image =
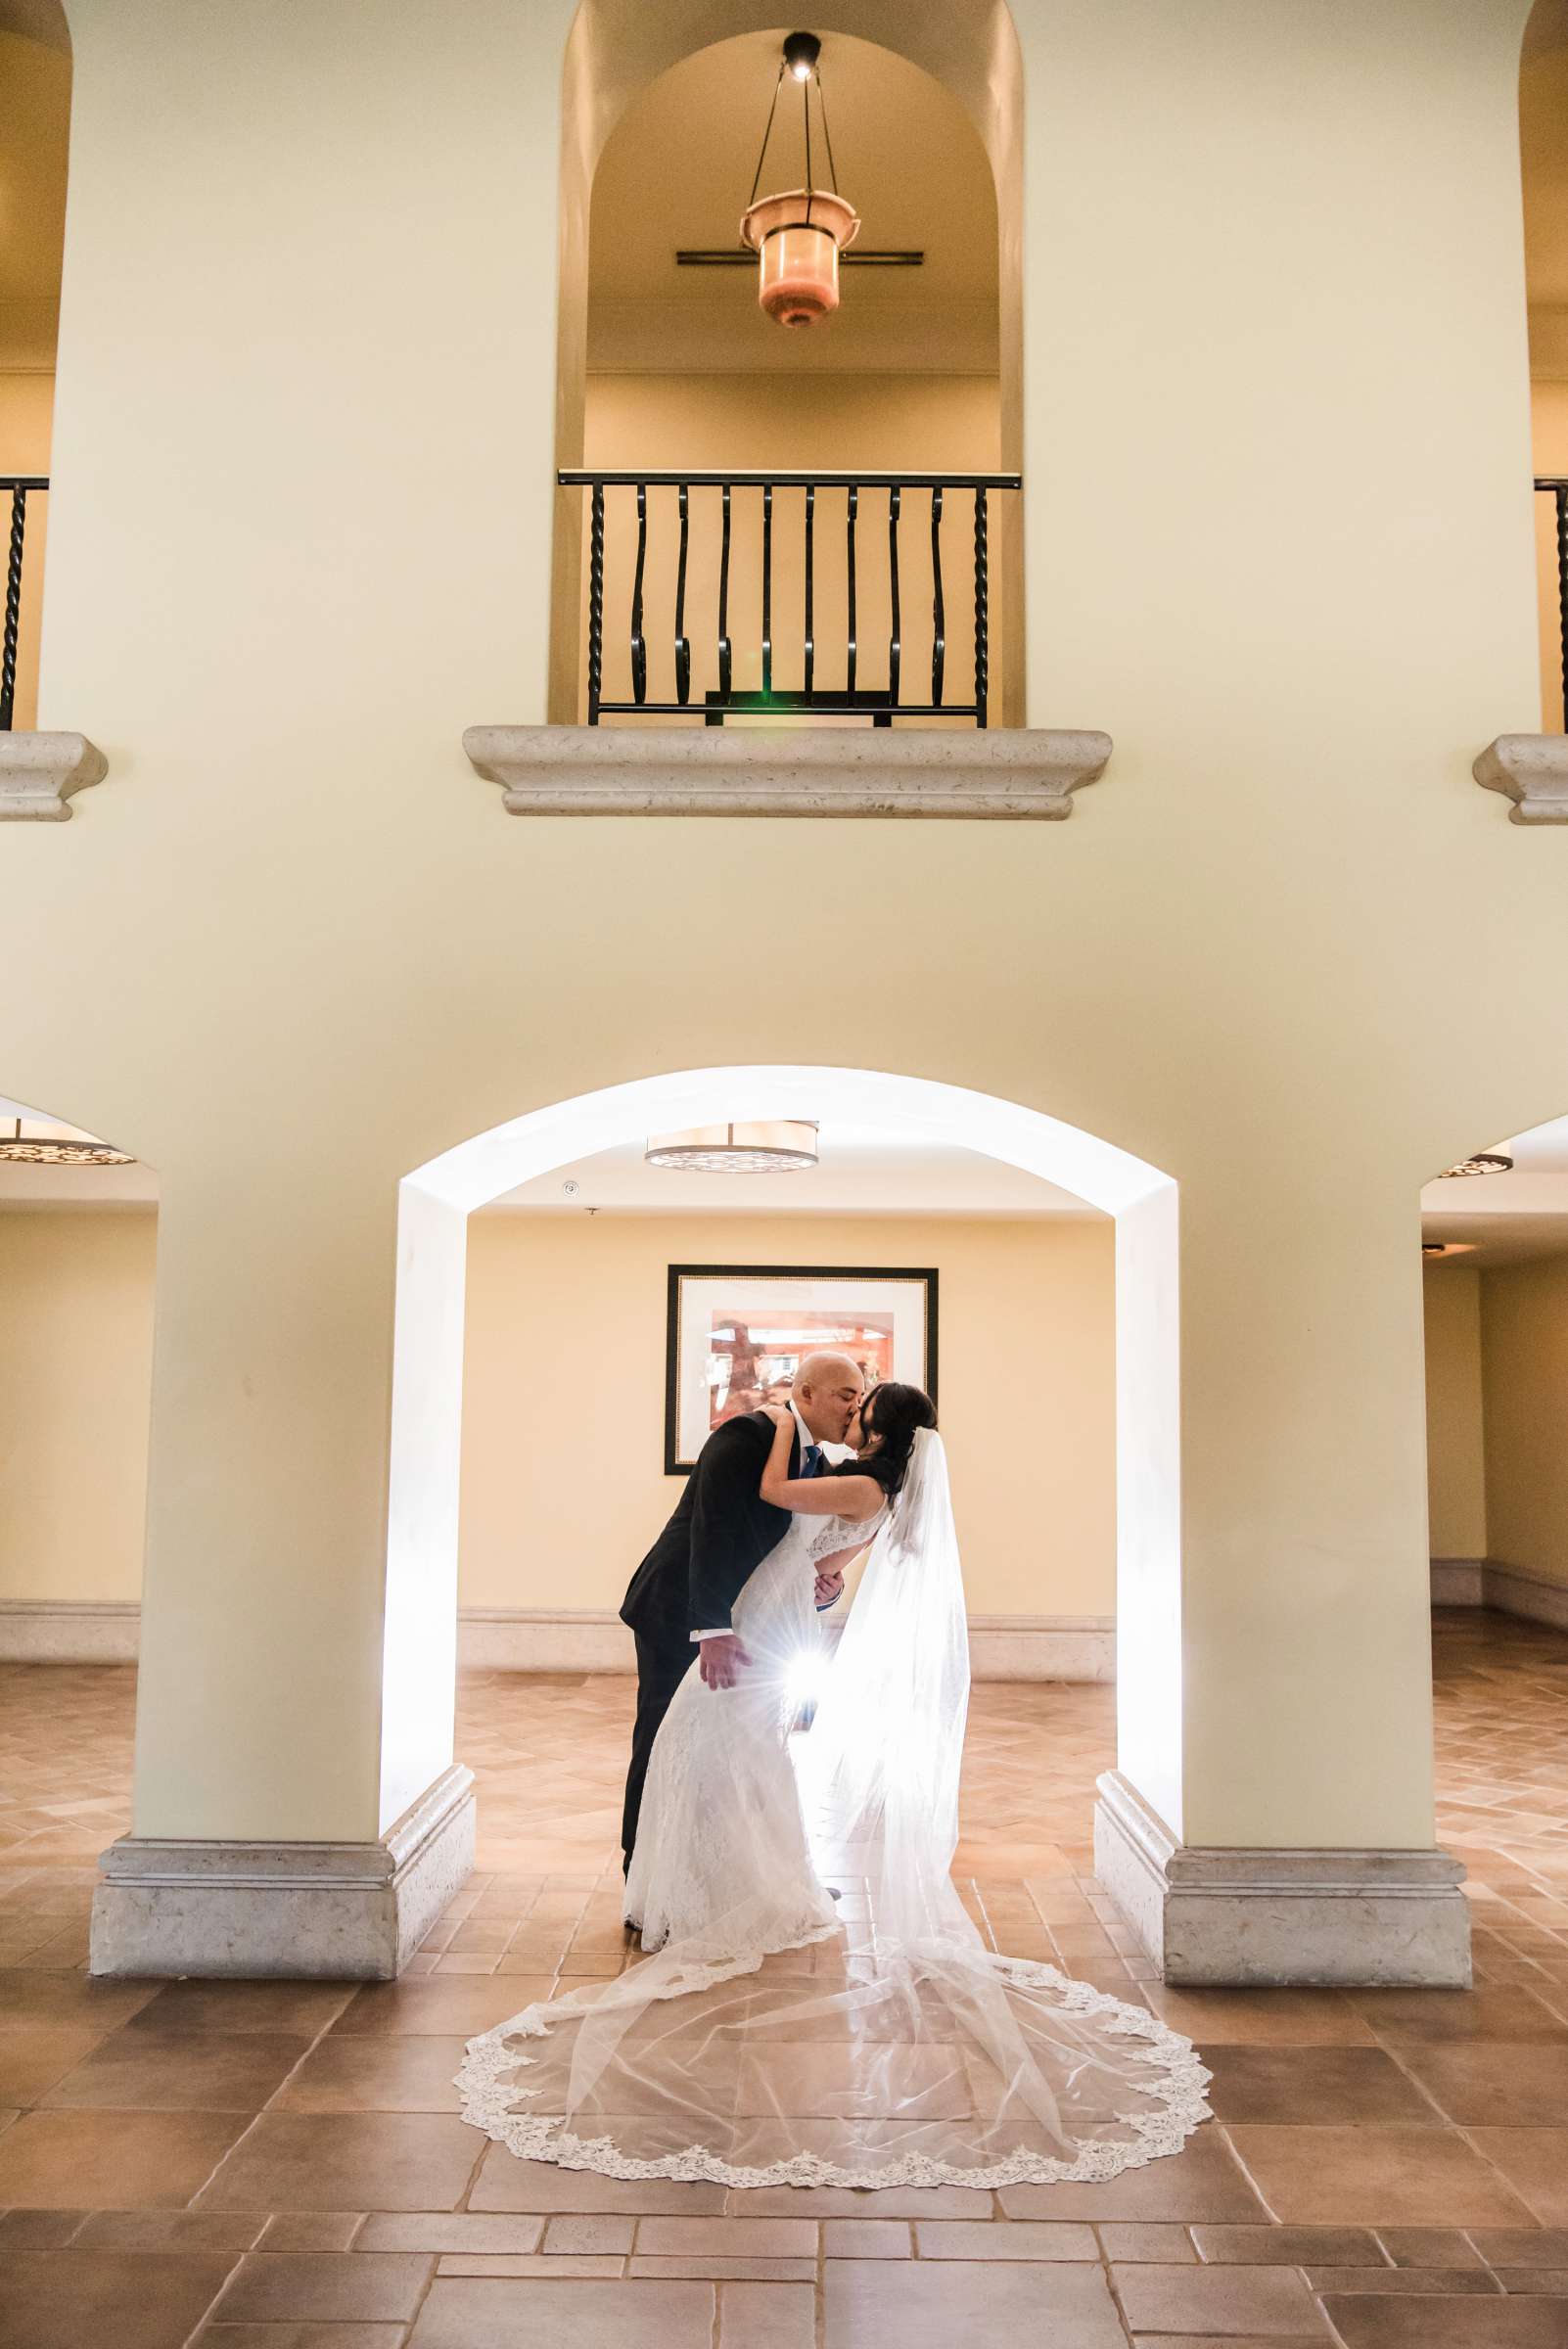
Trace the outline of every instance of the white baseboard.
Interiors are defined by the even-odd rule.
[[[1568,1632],[1568,1585],[1499,1560],[1435,1559],[1431,1562],[1433,1605],[1483,1606]]]
[[[1431,1603],[1435,1606],[1484,1606],[1487,1602],[1485,1589],[1486,1560],[1478,1558],[1432,1558],[1431,1563]]]
[[[459,1662],[468,1668],[541,1673],[631,1673],[635,1668],[632,1635],[610,1610],[553,1610],[464,1608],[459,1613]],[[976,1616],[969,1619],[972,1675],[978,1680],[1108,1681],[1114,1679],[1115,1638],[1114,1618]]]
[[[139,1646],[140,1606],[134,1602],[20,1601],[0,1599],[0,1661],[102,1664],[135,1662]]]
[[[470,1607],[459,1609],[458,1658],[462,1668],[544,1674],[629,1674],[636,1670],[631,1634],[612,1611]],[[1111,1681],[1116,1674],[1114,1618],[977,1615],[970,1618],[971,1661],[977,1681]],[[137,1656],[140,1609],[133,1602],[0,1601],[0,1661],[67,1663],[126,1663]]]

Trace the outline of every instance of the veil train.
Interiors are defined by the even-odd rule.
[[[1191,2046],[1147,2011],[1038,1961],[990,1950],[951,1882],[969,1678],[963,1592],[945,1449],[936,1430],[920,1431],[903,1490],[880,1529],[807,1733],[795,1738],[798,1780],[819,1874],[843,1890],[838,1922],[785,1948],[754,1896],[610,1980],[530,2007],[470,2043],[458,2076],[464,2118],[520,2155],[619,2177],[864,2188],[1099,2181],[1176,2150],[1208,2115],[1206,2071]]]

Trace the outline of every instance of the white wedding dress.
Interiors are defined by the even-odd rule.
[[[807,1732],[794,1735],[803,1662],[818,1647],[813,1562],[870,1531],[801,1517],[743,1589],[733,1620],[753,1659],[731,1690],[709,1691],[694,1669],[681,1683],[653,1750],[626,1901],[651,1953],[617,1977],[530,2006],[471,2042],[457,2077],[465,2118],[519,2155],[620,2177],[856,2187],[1103,2180],[1178,2148],[1207,2115],[1206,2072],[1190,2045],[1150,2014],[1040,1962],[989,1949],[950,1881],[968,1685],[967,1630],[944,1447],[936,1431],[920,1432],[904,1488],[882,1521]]]
[[[809,1851],[788,1740],[822,1644],[813,1596],[817,1560],[871,1541],[876,1525],[802,1515],[750,1576],[732,1608],[732,1626],[752,1659],[729,1689],[712,1690],[693,1667],[679,1685],[652,1749],[625,1896],[625,1915],[639,1924],[645,1952],[707,1934],[722,1916],[731,1932],[742,1923],[747,1945],[770,1953],[796,1947],[837,1927],[834,1903],[820,1885]]]

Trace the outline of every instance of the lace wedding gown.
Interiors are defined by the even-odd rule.
[[[654,1747],[626,1901],[652,1953],[618,1976],[532,2005],[471,2042],[457,2077],[465,2119],[520,2155],[619,2177],[859,2187],[1102,2180],[1178,2149],[1207,2114],[1207,2073],[1190,2046],[1151,2014],[1040,1962],[989,1949],[950,1881],[969,1675],[965,1617],[944,1448],[935,1431],[921,1431],[905,1487],[884,1518],[807,1732],[790,1735],[801,1698],[801,1664],[817,1646],[813,1561],[870,1531],[802,1517],[745,1585],[733,1620],[753,1659],[731,1690],[709,1691],[693,1670],[682,1682]]]
[[[876,1528],[836,1518],[797,1516],[788,1532],[749,1577],[732,1610],[733,1627],[752,1659],[730,1689],[710,1690],[694,1666],[681,1682],[653,1746],[625,1896],[625,1915],[639,1925],[644,1952],[708,1933],[720,1917],[743,1926],[746,1946],[768,1954],[796,1947],[837,1928],[835,1906],[818,1879],[808,1846],[787,1739],[822,1646],[813,1596],[817,1560],[870,1541]]]

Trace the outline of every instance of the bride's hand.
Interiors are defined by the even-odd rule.
[[[775,1429],[793,1427],[793,1415],[788,1406],[764,1403],[761,1407],[762,1413]]]

